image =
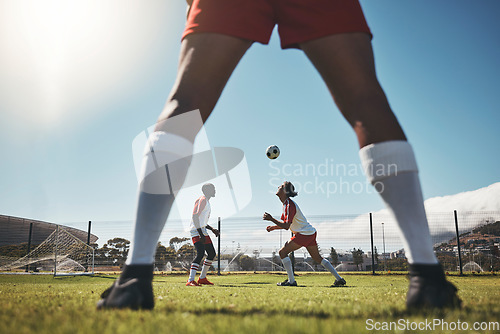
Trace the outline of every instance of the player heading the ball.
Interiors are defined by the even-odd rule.
[[[297,286],[294,276],[291,261],[288,254],[304,246],[315,261],[320,264],[337,278],[332,286],[342,286],[347,283],[337,272],[331,263],[320,255],[316,240],[317,232],[315,228],[309,223],[297,204],[290,198],[298,195],[292,183],[286,180],[283,184],[278,187],[276,194],[283,204],[283,212],[281,216],[281,221],[276,220],[269,213],[265,212],[263,216],[263,220],[271,221],[276,225],[272,226],[267,226],[266,230],[269,232],[279,229],[292,230],[293,236],[279,251],[279,255],[286,270],[289,278],[283,282],[276,284],[279,286]]]

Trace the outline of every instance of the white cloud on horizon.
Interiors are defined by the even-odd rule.
[[[500,182],[497,182],[486,187],[471,191],[463,192],[452,195],[430,198],[425,201],[425,207],[427,212],[444,212],[456,210],[460,212],[469,211],[500,211]]]
[[[434,243],[439,243],[453,238],[456,234],[454,216],[454,210],[457,210],[459,232],[463,233],[483,224],[487,221],[500,221],[500,181],[485,187],[472,191],[462,192],[457,194],[427,199],[424,203],[426,210],[431,233]],[[358,244],[365,247],[370,243],[369,218],[369,212],[353,218],[337,223],[337,230],[341,230],[341,234],[336,232],[333,244],[342,244],[348,242],[354,245]],[[381,222],[383,222],[387,249],[397,249],[402,247],[396,222],[390,215],[386,208],[372,213],[374,234],[374,242],[380,252],[383,235]],[[332,221],[325,221],[315,224],[320,239],[322,235],[332,235]]]

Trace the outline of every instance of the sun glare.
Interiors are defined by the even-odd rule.
[[[103,93],[117,87],[125,74],[131,75],[130,68],[138,68],[139,61],[151,42],[152,31],[155,27],[153,22],[159,18],[154,12],[154,6],[141,5],[141,2],[103,1],[90,0],[80,1],[56,0],[18,0],[1,2],[0,7],[0,87],[3,91],[2,98],[6,97],[9,101],[3,103],[2,110],[7,104],[12,115],[22,113],[25,119],[41,124],[49,125],[58,124],[79,106],[91,97],[95,100],[103,97]],[[131,37],[136,37],[132,46]]]

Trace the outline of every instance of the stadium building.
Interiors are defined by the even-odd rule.
[[[42,221],[10,216],[0,215],[0,246],[15,245],[29,242],[29,235],[30,225],[33,224],[32,231],[31,244],[36,245],[40,244],[50,236],[56,229],[58,225],[56,224]],[[83,242],[87,244],[88,236],[88,232],[74,228],[63,226],[64,229]],[[99,238],[91,233],[90,238],[90,242],[95,243]]]
[[[0,271],[50,272],[55,275],[72,274],[85,274],[94,272],[94,249],[87,243],[95,243],[98,237],[85,231],[74,228],[47,222],[16,217],[0,215]]]

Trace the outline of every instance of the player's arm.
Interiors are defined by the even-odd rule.
[[[219,237],[220,234],[218,230],[214,228],[207,224],[206,226],[207,228],[208,229],[212,231],[216,237]]]
[[[263,216],[263,220],[271,221],[272,222],[279,228],[287,230],[290,228],[291,223],[287,223],[282,221],[277,220],[268,213],[266,211]]]
[[[270,232],[275,230],[284,229],[275,225],[272,226],[267,226],[266,229],[269,233]]]
[[[205,237],[201,228],[198,214],[196,213],[194,213],[192,217],[193,222],[195,226],[200,237],[200,239],[204,244],[205,240]]]
[[[203,211],[207,203],[205,198],[204,197],[200,197],[195,203],[195,208],[194,206],[192,217],[192,221],[200,237],[200,239],[204,244],[205,240],[205,237],[203,233],[202,228],[200,221],[200,215]]]

